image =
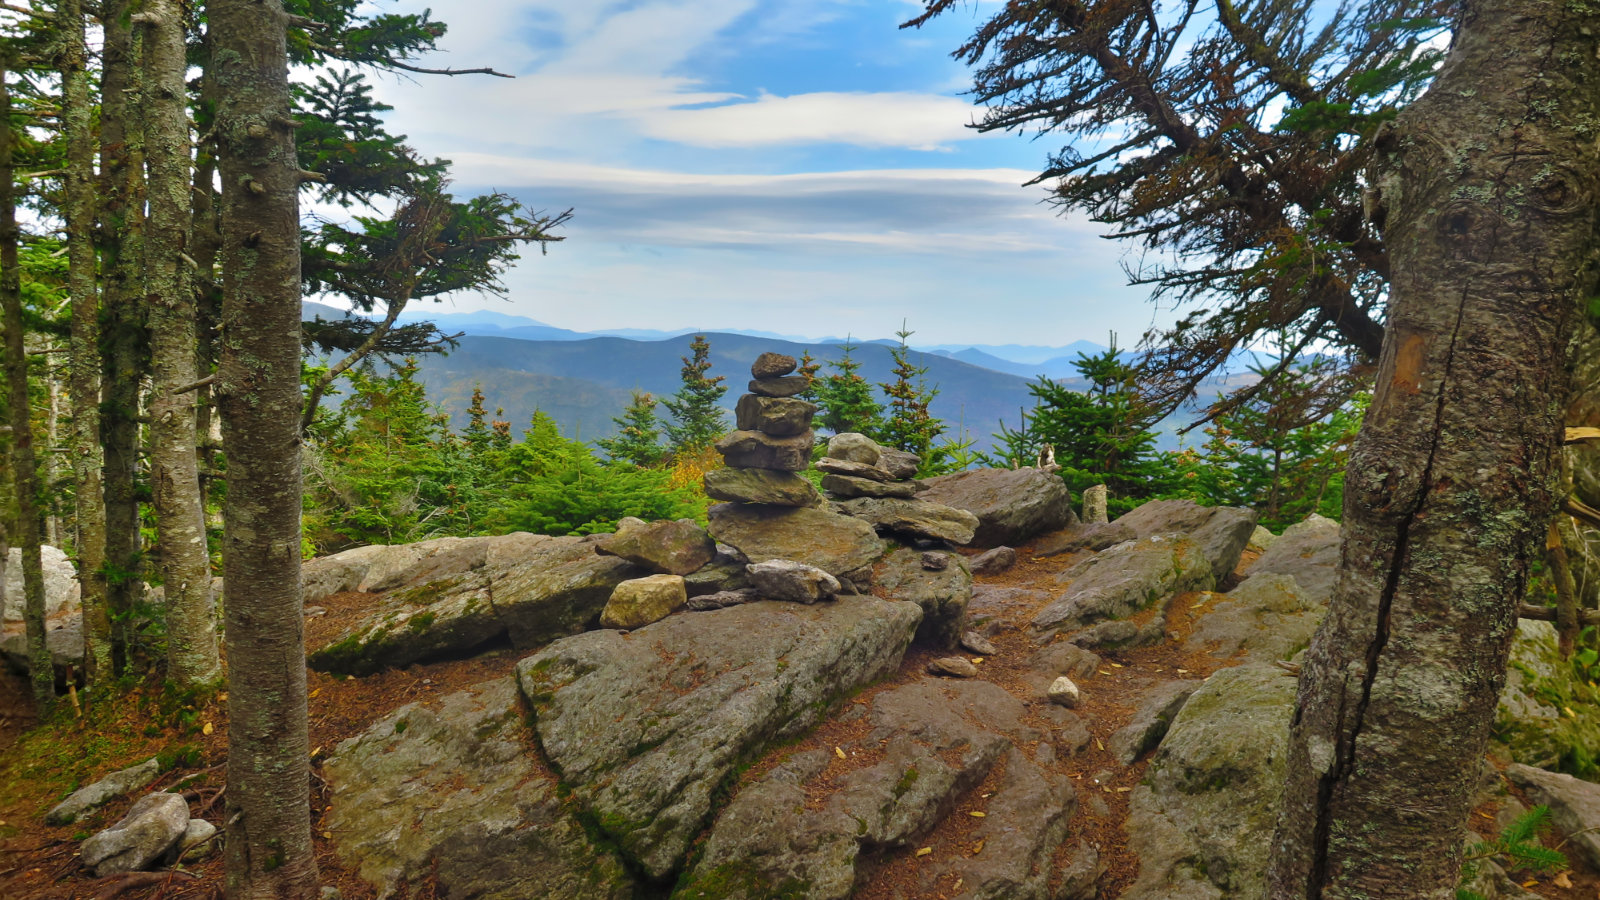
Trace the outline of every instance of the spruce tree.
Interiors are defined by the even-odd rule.
[[[836,434],[854,432],[876,439],[881,435],[883,424],[883,407],[875,398],[872,385],[859,374],[860,362],[853,357],[855,345],[847,339],[839,359],[827,362],[833,372],[814,380],[811,392],[814,401],[820,408],[816,420],[823,427]]]
[[[718,404],[727,390],[724,376],[710,376],[709,344],[703,334],[696,334],[691,342],[692,357],[682,357],[682,386],[674,395],[661,401],[673,418],[663,426],[671,454],[675,456],[691,455],[708,447],[729,430],[724,412]]]
[[[632,394],[631,402],[622,415],[611,420],[617,425],[617,435],[613,438],[596,440],[596,444],[615,462],[625,462],[640,467],[651,467],[660,463],[667,453],[659,441],[662,423],[655,411],[657,402],[651,394],[635,390]]]
[[[897,334],[900,339],[900,345],[891,351],[894,381],[878,384],[888,399],[888,409],[878,438],[881,443],[925,458],[929,456],[934,440],[945,431],[944,423],[930,414],[929,405],[938,392],[937,387],[929,388],[926,382],[927,367],[917,365],[910,360],[911,351],[906,340],[913,333],[903,327]]]

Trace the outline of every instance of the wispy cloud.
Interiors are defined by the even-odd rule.
[[[761,95],[757,100],[704,108],[657,111],[640,117],[641,130],[648,136],[701,147],[752,147],[765,145],[828,142],[870,147],[896,147],[918,150],[943,150],[951,142],[978,136],[965,125],[973,119],[969,103],[953,97],[911,92],[857,93],[818,92],[788,96]]]

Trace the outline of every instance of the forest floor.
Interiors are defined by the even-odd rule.
[[[115,822],[142,791],[111,804],[74,825],[54,828],[41,824],[44,812],[73,788],[155,755],[172,767],[146,791],[178,787],[190,797],[194,813],[219,823],[227,749],[225,695],[197,705],[173,700],[154,683],[139,684],[110,703],[85,697],[81,716],[66,710],[51,726],[35,730],[24,680],[0,670],[0,898],[7,900],[193,900],[222,897],[223,863],[217,852],[175,871],[93,879],[77,860],[77,845],[84,837]],[[1209,605],[1194,603],[1201,595],[1183,595],[1171,605],[1165,626],[1179,638],[1150,648],[1104,653],[1100,670],[1084,683],[1084,701],[1078,710],[1094,739],[1078,754],[1059,754],[1049,768],[1073,780],[1080,800],[1056,862],[1059,871],[1081,838],[1098,847],[1106,870],[1099,895],[1106,900],[1119,897],[1137,875],[1138,860],[1128,852],[1125,825],[1131,791],[1144,775],[1149,755],[1125,767],[1105,749],[1112,734],[1127,724],[1147,690],[1174,678],[1200,679],[1235,662],[1179,649]],[[337,886],[344,900],[370,900],[376,892],[340,861],[321,823],[327,811],[327,790],[316,770],[341,741],[357,735],[390,711],[409,702],[426,702],[496,677],[510,676],[521,654],[505,649],[468,659],[416,665],[357,679],[309,673],[313,835],[323,885]],[[912,847],[867,860],[856,900],[917,897],[918,867],[945,855],[974,852],[966,836],[976,820],[967,815],[993,786],[980,785],[933,831]],[[1025,683],[1025,662],[1035,649],[1022,627],[1033,610],[1006,610],[1007,627],[991,639],[1000,652],[981,661],[979,675],[1026,701],[1030,724],[1044,734],[1052,733],[1035,690]],[[1071,555],[1037,559],[1023,546],[1016,567],[1000,575],[978,577],[980,584],[1058,592],[1054,577],[1076,561]],[[1600,899],[1600,877],[1574,860],[1575,869],[1563,874],[1571,887],[1557,886],[1555,878],[1525,878],[1524,888],[1542,897],[1575,900]],[[755,778],[791,752],[849,744],[851,725],[836,717],[752,768],[745,778]],[[867,703],[875,693],[928,678],[927,662],[949,653],[914,646],[895,675],[850,700]],[[344,593],[322,602],[328,616],[307,621],[310,640],[331,633],[358,611],[365,595]],[[410,900],[432,900],[436,889],[426,882],[413,889]],[[955,884],[920,893],[930,899],[954,895]],[[864,762],[843,759],[829,780]],[[1496,810],[1485,806],[1473,814],[1493,819]]]

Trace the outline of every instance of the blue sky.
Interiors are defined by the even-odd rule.
[[[979,113],[963,95],[970,74],[948,55],[996,4],[979,0],[917,32],[896,28],[920,8],[908,0],[476,0],[438,9],[451,28],[431,66],[492,67],[518,77],[380,78],[377,94],[395,107],[388,121],[421,152],[453,159],[459,191],[502,190],[544,210],[576,209],[564,242],[528,256],[508,278],[509,301],[473,296],[457,298],[452,310],[498,309],[568,328],[748,328],[811,336],[848,333],[867,338],[890,337],[905,319],[919,343],[1065,344],[1116,330],[1129,346],[1160,316],[1141,289],[1125,287],[1122,247],[1097,237],[1103,228],[1045,206],[1042,186],[1024,187],[1059,140],[980,134],[965,127]],[[382,8],[419,9],[426,4],[402,1]]]

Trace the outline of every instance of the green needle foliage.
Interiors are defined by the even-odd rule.
[[[682,357],[682,385],[676,394],[661,401],[673,419],[665,424],[664,429],[671,454],[675,456],[690,456],[712,445],[729,430],[725,414],[718,404],[727,391],[724,376],[710,376],[709,344],[703,335],[695,335],[691,342],[692,357]]]
[[[1548,806],[1534,806],[1504,829],[1500,835],[1490,841],[1473,843],[1466,848],[1459,884],[1468,884],[1477,878],[1482,860],[1493,860],[1509,871],[1527,871],[1535,873],[1558,872],[1568,867],[1568,861],[1563,853],[1545,847],[1538,843],[1538,835],[1549,828],[1551,815]],[[1463,887],[1458,887],[1455,900],[1484,900],[1483,896]]]
[[[900,345],[891,351],[893,381],[879,384],[888,401],[887,412],[877,438],[881,443],[928,459],[935,440],[946,430],[943,422],[931,415],[928,407],[938,392],[937,387],[929,387],[926,381],[927,367],[917,365],[910,360],[911,351],[906,341],[913,333],[903,326],[896,336],[900,338]]]
[[[665,460],[668,451],[659,443],[663,424],[655,411],[657,402],[651,394],[635,390],[622,416],[612,418],[618,429],[616,437],[597,440],[596,444],[612,461],[626,463],[645,468],[657,466]]]
[[[835,434],[855,432],[877,439],[882,433],[884,408],[874,396],[873,385],[859,375],[860,362],[853,357],[855,345],[846,340],[840,358],[826,363],[833,372],[814,378],[808,397],[820,407],[815,421],[822,427]]]

